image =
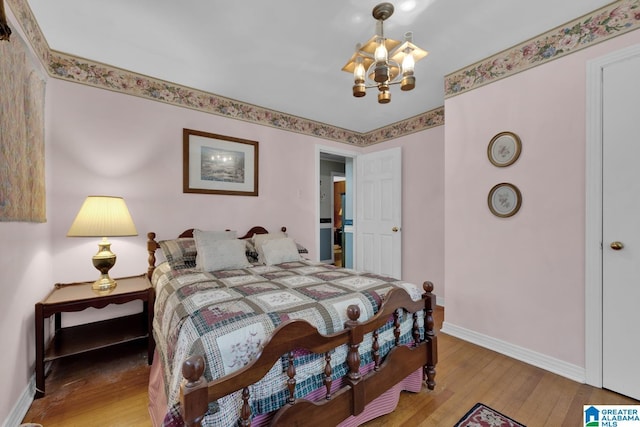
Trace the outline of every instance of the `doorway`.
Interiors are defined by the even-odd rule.
[[[319,260],[323,262],[353,269],[355,252],[354,225],[353,219],[355,214],[354,197],[355,182],[354,178],[355,160],[358,153],[326,147],[317,146],[316,151],[316,176],[319,182],[317,199],[316,220],[317,227],[316,237]]]
[[[346,178],[343,173],[332,173],[333,189],[333,196],[332,194],[333,205],[332,209],[333,215],[332,221],[333,225],[333,264],[337,267],[341,267],[345,264],[343,248],[345,246],[344,241],[344,230],[345,216],[344,207],[346,200]]]
[[[630,150],[636,146],[628,136],[634,134],[633,125],[634,119],[626,114],[629,109],[627,102],[637,103],[640,92],[640,86],[621,77],[628,74],[635,75],[640,71],[640,46],[634,46],[591,61],[587,70],[587,146],[585,260],[586,278],[585,303],[586,351],[585,360],[586,382],[597,387],[605,387],[637,399],[640,395],[640,389],[634,380],[640,373],[637,363],[629,363],[626,355],[638,354],[636,340],[624,340],[625,336],[637,335],[638,310],[630,309],[624,303],[638,299],[638,287],[633,281],[636,276],[634,269],[640,259],[639,245],[635,240],[634,223],[615,216],[621,212],[631,216],[637,207],[627,207],[626,202],[637,203],[637,197],[630,197],[640,180],[633,164],[629,167],[623,160],[636,158]],[[615,166],[608,163],[621,149],[625,151]],[[619,88],[620,80],[628,83],[627,87]],[[623,179],[624,185],[615,184],[617,179]],[[630,263],[631,268],[624,267],[625,263]],[[615,275],[627,270],[623,276]],[[623,224],[616,230],[615,224]],[[617,208],[623,202],[625,206]]]
[[[636,220],[640,215],[640,177],[637,161],[640,151],[634,140],[636,132],[637,107],[640,96],[640,86],[637,82],[637,77],[640,73],[640,55],[603,67],[603,199],[603,251],[602,255],[603,277],[603,387],[640,400],[640,368],[637,363],[640,344],[638,340],[628,338],[637,335],[640,323],[640,312],[636,309],[640,298],[640,223]]]

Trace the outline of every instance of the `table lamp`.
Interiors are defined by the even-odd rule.
[[[68,237],[103,237],[99,245],[99,249],[92,259],[93,264],[101,273],[99,279],[94,282],[92,286],[95,291],[106,291],[113,290],[117,284],[108,274],[109,270],[115,265],[116,256],[110,249],[111,244],[106,237],[136,236],[137,232],[131,216],[123,198],[108,196],[88,196],[81,207],[67,234]]]

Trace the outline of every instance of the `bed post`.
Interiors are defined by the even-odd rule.
[[[208,383],[203,375],[205,366],[204,358],[199,355],[189,357],[183,364],[182,369],[183,378],[180,388],[180,405],[182,418],[186,426],[193,427],[200,427],[203,419],[208,409]]]
[[[361,313],[358,305],[348,305],[347,312],[348,319],[345,323],[345,328],[349,330],[349,334],[347,364],[349,369],[346,379],[347,383],[351,386],[352,402],[351,415],[358,415],[363,412],[366,404],[364,385],[361,381],[362,377],[360,371],[361,358],[359,352],[359,347],[364,337],[364,333],[361,325],[358,320]]]
[[[437,337],[434,332],[434,325],[433,308],[435,296],[432,293],[434,286],[432,282],[426,281],[423,283],[425,307],[424,313],[425,339],[428,353],[427,358],[427,362],[423,369],[424,369],[424,376],[426,385],[429,390],[434,390],[435,386],[435,377],[436,373],[435,366],[437,362]]]
[[[149,279],[151,279],[155,266],[156,261],[155,252],[159,246],[157,242],[155,241],[156,233],[150,231],[147,235],[148,239],[147,243],[148,259],[148,268],[147,275]]]

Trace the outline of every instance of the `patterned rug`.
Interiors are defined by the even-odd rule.
[[[469,411],[456,423],[454,427],[525,427],[525,426],[497,411],[481,403],[478,403]]]

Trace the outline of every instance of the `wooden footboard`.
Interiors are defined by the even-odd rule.
[[[263,378],[282,355],[289,359],[287,371],[288,403],[275,414],[271,424],[287,426],[336,425],[350,416],[360,414],[366,406],[399,381],[422,366],[425,385],[433,391],[435,385],[435,366],[437,362],[437,338],[434,331],[433,309],[435,304],[432,282],[424,282],[423,287],[425,292],[421,300],[413,301],[403,289],[395,289],[389,292],[377,314],[365,322],[359,322],[360,311],[357,305],[349,305],[344,330],[331,335],[322,335],[308,322],[301,320],[288,321],[279,326],[264,346],[261,353],[254,361],[238,371],[217,380],[208,383],[203,376],[205,365],[203,356],[193,356],[184,363],[182,371],[184,378],[181,387],[181,411],[186,426],[200,426],[208,407],[208,403],[238,390],[242,390],[241,422],[243,426],[251,426],[250,395],[250,385]],[[296,375],[294,363],[296,349],[305,349],[312,352],[325,355],[325,381],[326,395],[323,401],[314,402],[295,396]],[[331,388],[332,383],[331,350],[342,345],[348,345],[347,360],[348,371],[344,381],[345,386],[332,393]],[[396,344],[382,361],[378,352],[379,347],[377,330],[393,318]],[[372,333],[373,341],[372,350],[374,369],[366,375],[361,375],[359,347],[367,333]],[[398,308],[403,308],[413,316],[412,334],[414,341],[411,346],[400,345],[400,319]],[[418,313],[423,309],[424,323],[424,333],[420,334]]]

